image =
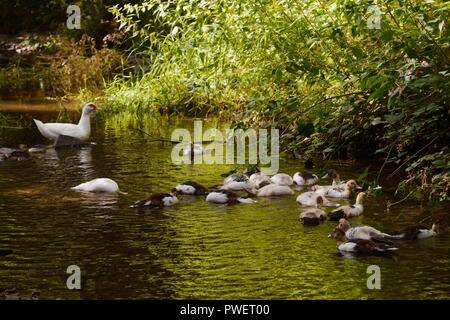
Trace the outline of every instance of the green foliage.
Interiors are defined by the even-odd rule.
[[[123,30],[127,31],[132,48],[129,55],[135,58],[137,67],[118,78],[106,91],[112,111],[124,110],[144,114],[151,110],[192,115],[215,113],[230,116],[241,127],[256,125],[263,127],[275,126],[281,129],[283,142],[288,150],[298,153],[322,153],[325,157],[384,158],[397,163],[412,177],[426,167],[430,168],[429,179],[440,177],[447,182],[449,133],[448,92],[449,34],[448,29],[449,3],[437,1],[399,0],[373,2],[368,0],[335,2],[326,0],[242,1],[184,1],[146,0],[139,4],[116,5],[110,9]],[[375,15],[381,13],[378,27]]]

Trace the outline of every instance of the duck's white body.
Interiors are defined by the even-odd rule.
[[[113,180],[108,178],[99,178],[83,183],[71,188],[72,189],[77,191],[94,192],[117,193],[119,192],[119,187],[117,183]]]
[[[242,198],[233,192],[224,190],[220,190],[218,191],[214,191],[209,193],[206,198],[206,201],[212,203],[223,204],[244,203],[255,203],[256,201],[252,199],[248,198]]]
[[[311,186],[317,183],[319,180],[318,176],[310,173],[308,172],[303,173],[301,172],[296,172],[293,177],[293,181],[299,186]]]
[[[157,193],[149,196],[147,199],[135,202],[131,207],[134,208],[143,208],[150,207],[148,208],[155,207],[153,208],[164,207],[168,207],[178,203],[178,199],[174,194],[168,193]]]
[[[252,190],[254,189],[254,185],[250,182],[248,177],[246,175],[239,173],[235,173],[231,175],[224,179],[223,183],[219,188],[223,190],[233,191]]]
[[[270,177],[261,172],[259,172],[252,174],[249,178],[249,182],[258,188],[261,188],[267,185],[271,184],[271,182]]]
[[[300,214],[299,218],[302,224],[306,226],[314,226],[318,225],[326,219],[326,214],[324,210],[319,209],[319,206],[323,205],[323,197],[319,196],[320,197],[316,197],[315,208],[310,208],[305,210]]]
[[[282,186],[289,186],[293,184],[293,180],[292,177],[287,174],[283,173],[278,173],[270,178],[271,182],[274,184],[276,184]]]
[[[288,195],[292,195],[295,193],[294,192],[289,186],[273,184],[271,184],[263,187],[258,190],[256,194],[259,197],[266,197],[277,196]]]
[[[90,103],[86,105],[83,109],[81,117],[78,124],[60,123],[44,123],[37,119],[33,119],[38,129],[43,136],[51,140],[56,141],[59,135],[64,135],[80,139],[81,140],[87,140],[89,137],[91,132],[90,123],[90,112],[97,109],[95,105]]]
[[[296,200],[300,205],[307,206],[315,206],[317,202],[317,197],[322,197],[323,201],[323,206],[331,207],[335,207],[339,205],[338,204],[334,202],[330,201],[326,199],[320,194],[316,192],[310,191],[302,193],[298,196]]]
[[[369,240],[352,240],[341,243],[337,243],[337,250],[344,254],[346,253],[368,255],[385,255],[397,250],[399,249],[386,244],[377,243]]]

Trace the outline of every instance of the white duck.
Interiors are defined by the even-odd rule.
[[[252,199],[240,197],[239,195],[231,191],[223,190],[215,190],[217,191],[213,191],[209,192],[206,198],[206,201],[212,203],[223,204],[250,203],[255,203],[256,201]]]
[[[261,197],[281,196],[284,195],[292,195],[295,193],[294,192],[289,186],[273,184],[269,184],[261,188],[256,192],[256,196]]]
[[[73,137],[82,140],[86,140],[89,138],[91,130],[90,127],[90,113],[93,111],[98,109],[96,105],[92,103],[88,103],[83,108],[81,117],[78,124],[60,123],[43,123],[39,120],[33,119],[38,129],[43,136],[51,140],[56,141],[59,135],[64,135]]]
[[[287,174],[283,173],[278,173],[271,177],[270,179],[272,183],[283,186],[289,186],[293,184],[294,182],[292,178],[292,177]]]
[[[267,185],[271,184],[271,182],[270,177],[261,172],[257,172],[257,173],[252,174],[249,178],[250,183],[254,185],[255,187],[260,188],[261,188]]]
[[[153,208],[168,207],[178,203],[178,199],[174,194],[170,193],[157,193],[151,195],[147,198],[145,200],[137,201],[132,205],[129,207],[136,208]]]
[[[369,240],[379,242],[390,243],[390,240],[394,240],[398,238],[396,237],[382,232],[372,227],[368,226],[363,226],[351,227],[349,222],[345,219],[340,219],[338,225],[332,233],[327,237],[339,239],[356,240]]]
[[[310,191],[300,194],[296,199],[296,200],[300,205],[307,206],[315,206],[317,202],[317,197],[321,197],[323,202],[321,206],[331,207],[335,207],[339,205],[337,203],[330,201],[325,198],[320,194],[316,192]]]
[[[357,189],[361,189],[361,187],[357,184],[355,180],[349,180],[346,184],[344,188],[338,186],[329,188],[324,186],[315,186],[314,191],[322,195],[323,196],[334,198],[349,198],[354,190]]]
[[[121,193],[125,194],[126,193],[120,191],[119,188],[118,184],[113,180],[108,178],[98,178],[87,182],[83,183],[71,188],[72,190],[88,192],[94,192],[117,193]]]
[[[338,221],[342,218],[348,219],[349,218],[356,217],[362,214],[364,210],[363,204],[364,200],[367,196],[365,192],[360,192],[357,197],[354,205],[347,205],[341,206],[332,211],[329,215],[329,219],[332,221]]]
[[[224,179],[223,184],[218,186],[219,189],[231,191],[237,191],[250,190],[254,191],[255,187],[249,180],[249,179],[245,174],[237,173],[233,173],[233,174]]]

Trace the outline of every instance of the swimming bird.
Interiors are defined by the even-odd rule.
[[[277,174],[276,174],[270,178],[271,182],[275,184],[285,186],[289,186],[293,184],[294,182],[292,178],[292,177],[287,174],[283,173],[279,173]]]
[[[355,240],[350,240],[343,242],[338,242],[336,247],[339,252],[345,255],[349,253],[355,255],[370,255],[381,256],[388,255],[399,249],[397,248],[385,243],[378,243],[370,240],[360,239]]]
[[[71,188],[72,190],[88,192],[97,192],[114,193],[118,193],[127,194],[125,193],[120,191],[119,188],[118,184],[113,180],[108,178],[98,178],[87,182],[83,183]]]
[[[293,177],[293,182],[299,186],[311,186],[317,183],[319,180],[318,176],[309,172],[296,172]]]
[[[206,197],[206,201],[208,202],[220,204],[226,204],[247,203],[255,203],[256,201],[252,199],[248,198],[241,197],[237,194],[234,192],[226,190],[219,190],[215,191],[210,191]]]
[[[336,203],[329,200],[325,198],[320,194],[316,192],[312,191],[308,191],[308,192],[301,193],[296,199],[296,200],[300,205],[307,206],[313,206],[315,205],[317,201],[315,200],[319,197],[323,198],[322,199],[322,206],[331,207],[336,207],[340,205]]]
[[[349,198],[353,192],[353,191],[357,189],[361,189],[361,187],[357,184],[355,180],[350,180],[346,183],[345,187],[340,187],[338,186],[329,188],[322,186],[315,186],[313,187],[313,191],[314,191],[322,195],[322,196],[334,198]]]
[[[90,125],[90,113],[95,110],[99,109],[96,105],[92,103],[88,103],[83,108],[81,117],[78,124],[60,123],[43,123],[39,120],[33,119],[38,129],[43,136],[51,140],[56,141],[59,135],[64,135],[80,139],[81,140],[86,140],[89,138],[91,130]]]
[[[241,173],[233,173],[233,174],[227,177],[226,177],[221,185],[217,185],[216,187],[222,190],[235,191],[249,190],[254,191],[255,187],[249,180],[248,176],[245,175]]]
[[[129,207],[135,208],[156,207],[166,207],[171,206],[177,203],[178,203],[178,199],[174,194],[168,193],[156,193],[151,195],[147,198],[145,200],[137,201],[132,205]]]
[[[271,184],[271,182],[270,177],[261,172],[256,172],[258,173],[253,173],[249,178],[249,182],[255,186],[257,188],[261,188],[267,185]]]
[[[202,185],[193,181],[185,181],[185,182],[178,184],[173,190],[172,188],[172,193],[176,195],[180,194],[185,195],[207,195],[208,193],[208,189]]]
[[[263,187],[256,191],[256,196],[261,197],[281,196],[284,195],[292,195],[295,193],[294,192],[289,186],[273,184],[270,184]]]
[[[314,226],[318,225],[326,219],[326,212],[318,208],[320,207],[318,206],[322,205],[323,198],[321,197],[317,197],[316,200],[315,208],[311,208],[307,209],[301,213],[299,218],[302,224],[306,226]]]
[[[348,219],[354,217],[358,216],[362,214],[364,210],[363,202],[367,198],[367,194],[363,192],[360,192],[357,196],[356,201],[354,205],[347,205],[341,206],[332,211],[329,215],[329,219],[332,221],[338,221],[342,218]]]
[[[321,179],[326,179],[331,178],[332,180],[332,186],[340,186],[345,187],[346,182],[340,180],[340,176],[336,170],[334,169],[329,169],[327,172]]]
[[[400,231],[395,232],[391,235],[400,240],[418,240],[430,238],[436,236],[436,235],[445,233],[448,229],[448,226],[442,219],[437,221],[432,225],[431,230],[423,226],[413,226],[405,228]]]
[[[339,224],[331,234],[328,237],[332,238],[350,240],[369,240],[378,242],[382,242],[386,243],[391,244],[391,240],[397,239],[393,236],[382,232],[372,227],[368,226],[363,226],[351,227],[349,222],[345,219],[339,219]]]

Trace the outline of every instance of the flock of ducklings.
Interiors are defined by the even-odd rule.
[[[387,255],[398,249],[392,245],[394,240],[412,240],[429,238],[446,231],[448,227],[442,220],[435,222],[431,229],[423,227],[410,227],[392,234],[384,233],[370,226],[361,226],[351,227],[349,220],[354,217],[360,216],[364,211],[364,202],[367,197],[366,192],[358,192],[355,204],[342,206],[329,199],[348,199],[358,190],[362,189],[355,180],[341,181],[338,173],[334,169],[330,169],[322,179],[332,178],[332,185],[317,185],[320,177],[309,172],[297,172],[292,176],[281,172],[270,177],[259,171],[249,176],[239,173],[234,173],[225,178],[223,183],[208,188],[194,181],[186,181],[177,185],[170,193],[156,193],[143,200],[135,202],[131,207],[136,208],[167,207],[178,203],[178,195],[206,196],[206,201],[211,203],[224,204],[255,203],[254,197],[268,197],[293,195],[294,191],[291,186],[308,188],[308,191],[302,193],[297,196],[296,201],[303,207],[298,220],[305,226],[316,226],[326,220],[338,221],[338,225],[328,237],[337,239],[337,250],[343,254],[372,255]],[[121,192],[116,182],[107,178],[100,178],[84,183],[72,188],[79,191],[98,192]],[[335,207],[328,215],[321,207]]]

